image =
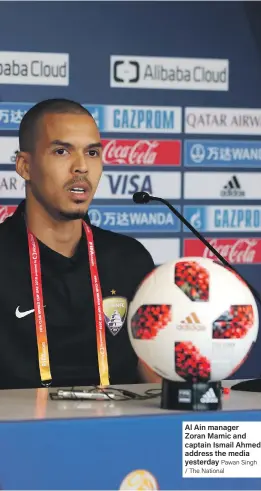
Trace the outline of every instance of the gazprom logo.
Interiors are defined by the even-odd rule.
[[[184,215],[187,221],[197,230],[204,230],[206,225],[206,210],[204,206],[192,207],[194,206],[185,206],[184,209]],[[184,224],[184,231],[189,232],[189,230]]]
[[[145,133],[181,133],[182,125],[182,112],[181,107],[135,106],[106,106],[106,116],[105,120],[106,131],[111,132],[121,132],[136,133],[140,132]]]

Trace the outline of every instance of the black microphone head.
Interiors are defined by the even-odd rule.
[[[138,204],[142,204],[147,203],[150,201],[150,195],[146,192],[135,192],[133,196],[133,201]]]

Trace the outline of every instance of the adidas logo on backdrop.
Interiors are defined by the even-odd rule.
[[[220,193],[221,196],[224,197],[232,197],[230,198],[237,197],[243,197],[245,196],[245,192],[242,189],[238,179],[236,175],[233,175],[226,185],[223,188]]]
[[[209,388],[207,392],[201,397],[200,402],[200,403],[205,404],[218,403],[218,398],[217,398],[215,393],[213,389],[214,388]]]

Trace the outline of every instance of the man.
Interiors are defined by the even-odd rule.
[[[99,132],[92,115],[78,103],[62,99],[52,99],[37,104],[25,114],[19,129],[19,151],[16,158],[16,171],[25,181],[26,198],[18,207],[15,213],[0,226],[0,388],[30,388],[48,386],[114,385],[157,380],[154,375],[143,363],[138,361],[129,341],[126,323],[128,305],[141,281],[155,267],[150,254],[137,240],[91,226],[86,213],[96,191],[102,172],[102,147]]]

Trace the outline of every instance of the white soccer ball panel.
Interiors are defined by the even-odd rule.
[[[131,343],[139,358],[160,375],[170,380],[182,381],[197,377],[199,381],[208,380],[217,381],[229,377],[247,356],[258,335],[258,312],[254,297],[245,283],[229,270],[209,259],[193,257],[186,257],[165,264],[157,268],[141,285],[129,307],[128,320],[128,331]]]

